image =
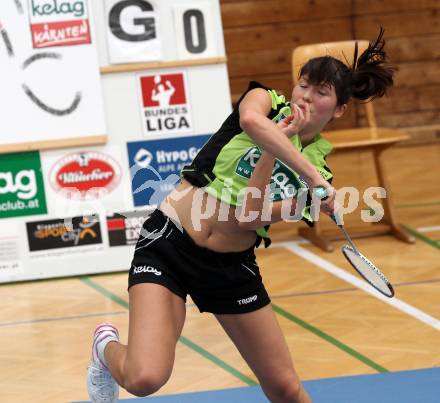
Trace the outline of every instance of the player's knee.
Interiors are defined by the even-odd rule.
[[[303,403],[302,396],[302,387],[299,383],[291,382],[287,384],[286,384],[282,390],[281,392],[281,396],[280,396],[283,402],[299,403]]]
[[[162,374],[154,373],[150,369],[150,371],[139,372],[132,374],[128,376],[124,383],[124,388],[130,393],[136,396],[140,397],[144,397],[152,394],[159,390],[169,379],[169,374]]]
[[[295,377],[290,376],[288,377],[280,378],[271,385],[268,389],[268,393],[270,400],[275,402],[296,403],[301,403],[305,402],[304,398],[305,398],[302,385],[298,379],[295,379]]]

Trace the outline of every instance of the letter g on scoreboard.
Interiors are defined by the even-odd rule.
[[[112,33],[118,38],[124,41],[133,42],[147,41],[156,38],[156,30],[154,12],[153,6],[147,0],[124,0],[116,3],[110,8],[109,17],[109,26]],[[122,14],[128,7],[136,7],[140,12],[140,14],[130,19],[130,20],[125,29],[122,22]],[[141,32],[139,33],[134,33],[137,27],[142,27]],[[132,25],[131,29],[126,29],[131,25]],[[147,15],[151,13],[153,15]]]
[[[163,60],[162,47],[163,49],[163,39],[159,33],[159,25],[157,7],[157,1],[137,0],[104,0],[107,18],[107,42],[109,61],[112,64]]]
[[[213,5],[201,0],[186,0],[183,4],[179,1],[167,0],[104,0],[107,17],[107,40],[110,63],[123,63],[202,58],[218,56],[218,43],[223,43],[221,28],[214,20],[213,15],[217,11]]]

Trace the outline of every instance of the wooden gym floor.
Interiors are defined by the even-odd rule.
[[[325,270],[354,274],[337,248],[334,253],[326,253],[296,237],[297,224],[278,223],[270,230],[275,244],[266,250],[259,249],[257,253],[265,284],[271,295],[274,308],[289,344],[297,369],[304,380],[440,366],[440,179],[440,144],[395,148],[386,152],[386,165],[399,221],[418,238],[416,245],[408,245],[388,236],[354,240],[359,249],[383,270],[395,286],[396,296],[392,303],[378,298]],[[128,279],[125,273],[0,285],[0,401],[11,403],[34,402],[65,402],[87,399],[85,376],[89,358],[91,337],[95,324],[104,321],[113,322],[120,330],[122,341],[126,341],[128,324],[126,284]],[[177,347],[175,370],[170,381],[159,393],[166,394],[246,386],[255,383],[255,378],[215,320],[208,314],[202,314],[189,302],[183,336]],[[328,159],[336,177],[335,186],[351,185],[363,188],[374,184],[373,166],[368,152],[355,155],[333,156]],[[351,224],[360,222],[360,209],[347,217],[348,233]],[[332,225],[328,219],[322,218],[326,227]],[[124,390],[120,397],[131,397]]]

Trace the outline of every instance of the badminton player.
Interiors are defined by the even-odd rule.
[[[136,396],[147,396],[157,391],[168,381],[173,369],[176,345],[185,321],[185,301],[189,294],[200,311],[213,313],[254,373],[268,399],[278,403],[311,403],[294,367],[286,342],[273,311],[255,258],[254,249],[261,242],[270,244],[266,226],[281,219],[282,203],[290,199],[292,211],[296,211],[295,189],[306,186],[310,191],[319,186],[325,187],[331,196],[321,206],[326,212],[333,212],[334,193],[329,182],[333,176],[324,159],[332,147],[320,134],[328,122],[343,115],[351,98],[363,100],[382,96],[393,82],[393,69],[387,64],[382,31],[377,39],[349,66],[329,56],[311,59],[301,68],[299,80],[288,100],[273,90],[253,81],[224,123],[200,151],[191,164],[183,169],[181,181],[162,204],[146,220],[137,244],[129,274],[129,328],[127,345],[120,343],[117,329],[112,324],[101,324],[96,328],[87,380],[89,394],[93,402],[116,402],[119,385]],[[312,222],[307,203],[300,211],[303,219]]]

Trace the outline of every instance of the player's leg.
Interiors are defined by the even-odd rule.
[[[310,399],[304,389],[294,368],[286,342],[270,304],[270,300],[262,280],[253,249],[237,253],[226,253],[214,255],[202,269],[201,281],[205,284],[207,289],[189,290],[193,300],[201,311],[212,312],[235,344],[258,378],[264,391],[271,402],[280,403],[310,403]]]
[[[311,399],[304,389],[294,368],[286,342],[270,304],[253,312],[240,314],[215,315],[217,319],[236,346],[241,354],[257,377],[263,390],[272,403],[310,403]]]
[[[168,259],[174,254],[174,247],[167,241],[172,229],[170,223],[159,211],[152,213],[145,222],[137,245],[129,274],[129,332],[127,345],[120,344],[116,328],[108,324],[97,328],[94,339],[92,361],[88,371],[88,390],[93,402],[116,402],[117,383],[133,394],[140,396],[145,396],[155,392],[170,378],[174,362],[175,347],[184,323],[186,291],[182,287],[181,282],[178,278],[180,261]]]
[[[185,318],[185,303],[183,299],[161,285],[151,283],[135,284],[129,291],[129,298],[130,304],[128,345],[119,343],[116,329],[111,325],[105,324],[97,327],[99,334],[95,335],[93,348],[94,354],[88,376],[88,387],[90,396],[93,402],[117,401],[110,397],[118,394],[111,389],[117,387],[114,381],[131,393],[138,396],[146,396],[155,392],[166,383],[171,374],[174,362],[176,344],[181,333]]]
[[[170,291],[166,288],[156,284],[138,284],[130,288],[129,295],[130,306],[128,346],[117,343],[110,343],[105,351],[106,360],[113,376],[118,382],[122,386],[131,393],[140,396],[145,396],[155,392],[166,383],[171,374],[174,363],[176,344],[181,333],[185,318],[185,304],[184,300]]]

